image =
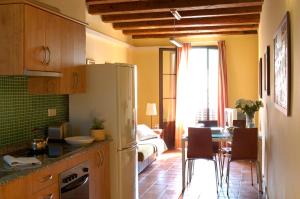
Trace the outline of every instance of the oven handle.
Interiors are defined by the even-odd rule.
[[[89,176],[90,175],[86,174],[75,181],[69,184],[62,188],[61,189],[61,193],[65,193],[73,190],[79,187],[80,186],[84,185],[88,180]]]

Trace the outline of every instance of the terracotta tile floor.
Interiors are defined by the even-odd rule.
[[[214,168],[213,162],[204,160],[197,160],[195,164],[195,172],[193,176],[192,181],[186,189],[184,193],[181,193],[181,151],[170,151],[160,156],[158,159],[143,172],[139,176],[139,198],[142,199],[196,199],[200,198],[207,199],[221,198],[220,199],[226,198],[235,199],[264,199],[265,197],[258,192],[258,186],[256,183],[256,173],[254,168],[254,186],[251,185],[251,180],[250,165],[245,163],[232,163],[230,173],[230,181],[229,198],[226,192],[227,184],[223,178],[223,185],[219,187],[219,193],[217,196],[216,190]]]

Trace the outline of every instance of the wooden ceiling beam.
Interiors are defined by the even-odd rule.
[[[141,29],[127,30],[123,30],[123,33],[127,35],[136,35],[155,34],[165,34],[184,33],[194,33],[209,32],[214,31],[218,32],[227,31],[240,31],[257,30],[258,26],[259,25],[231,25],[227,26],[211,26],[197,27],[193,27],[175,28],[177,29],[169,28],[147,29]]]
[[[257,34],[257,32],[256,30],[252,30],[250,31],[229,31],[217,32],[211,31],[213,32],[197,33],[191,33],[173,34],[160,34],[162,35],[157,34],[139,35],[132,35],[132,38],[135,39],[155,38],[162,38],[179,37],[193,36],[210,35],[236,35],[253,34]]]
[[[89,5],[97,5],[102,4],[115,3],[128,2],[141,1],[139,0],[96,0],[98,1],[90,0],[86,0],[86,3]]]
[[[197,10],[181,11],[179,12],[182,18],[202,18],[207,17],[228,16],[236,15],[251,14],[259,14],[261,11],[261,6],[253,6],[249,7],[230,8],[216,9],[209,9]],[[158,12],[154,13],[152,12],[142,13],[128,14],[106,15],[102,15],[102,21],[105,22],[111,22],[109,23],[118,22],[123,22],[140,21],[155,20],[159,20],[174,19],[174,16],[168,11],[166,12]]]
[[[112,3],[103,4],[103,0],[101,4],[97,4],[98,0],[86,0],[88,7],[88,12],[91,14],[117,14],[134,13],[153,12],[157,12],[168,11],[173,8],[179,11],[188,10],[206,9],[208,8],[212,9],[225,8],[232,8],[250,6],[261,6],[264,0],[225,0],[227,1],[221,0],[208,0],[204,1],[196,0],[162,0],[164,1],[159,0],[137,1],[124,2]]]
[[[144,29],[165,28],[190,27],[209,26],[233,25],[250,24],[259,24],[259,20],[260,16],[259,14],[257,15],[249,15],[229,16],[219,17],[203,18],[199,18],[183,19],[179,21],[171,20],[150,21],[134,22],[113,23],[113,27],[116,29],[120,30],[137,29]]]

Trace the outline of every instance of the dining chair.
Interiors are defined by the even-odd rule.
[[[250,161],[251,167],[251,171],[252,187],[253,185],[253,180],[252,163],[256,163],[257,179],[258,183],[261,178],[260,173],[260,168],[258,160],[258,132],[257,128],[235,128],[233,134],[232,144],[231,149],[231,154],[232,155],[228,156],[227,169],[226,179],[227,185],[227,193],[228,195],[229,184],[230,168],[230,164],[235,161]]]
[[[213,152],[212,140],[212,136],[211,129],[209,128],[188,128],[188,137],[187,156],[186,163],[188,164],[187,168],[188,170],[187,174],[188,182],[189,184],[191,182],[193,170],[193,165],[195,160],[198,159],[204,159],[209,160],[214,162],[215,168],[215,174],[216,182],[217,194],[218,192],[218,183],[219,185],[218,173],[217,162],[215,154]]]
[[[246,120],[233,120],[233,126],[235,127],[242,128],[246,128]]]
[[[221,143],[219,142],[213,142],[213,153],[218,157],[219,167],[221,164],[221,153],[220,155]],[[218,121],[216,120],[201,120],[198,122],[204,124],[204,127],[217,127],[218,125]]]

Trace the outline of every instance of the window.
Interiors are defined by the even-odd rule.
[[[189,75],[191,83],[191,88],[193,92],[193,97],[192,101],[194,105],[195,115],[195,120],[196,124],[199,120],[217,120],[218,108],[218,51],[217,47],[193,47],[190,53],[189,60]]]

